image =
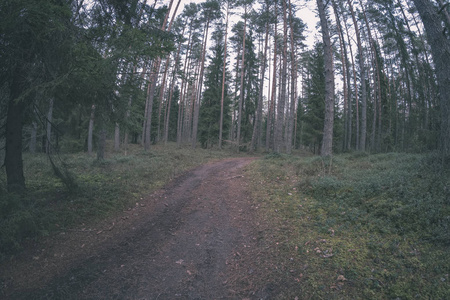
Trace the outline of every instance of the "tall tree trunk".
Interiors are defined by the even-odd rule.
[[[290,111],[288,119],[288,127],[286,141],[286,151],[289,155],[292,150],[292,145],[293,143],[292,138],[293,136],[296,107],[297,95],[297,70],[296,51],[294,43],[293,18],[292,8],[291,1],[289,0],[289,15],[291,34],[290,38],[291,58],[292,69],[291,70],[291,94]]]
[[[241,130],[242,114],[242,109],[245,89],[244,85],[245,67],[245,52],[246,46],[245,48],[246,37],[247,15],[247,5],[245,5],[244,18],[243,38],[242,47],[241,69],[240,86],[240,93],[238,107],[237,135],[236,138],[237,152],[241,151],[240,150],[240,134]]]
[[[347,23],[344,19],[344,24],[346,32],[347,40],[349,41],[348,45],[350,54],[352,68],[353,82],[355,98],[355,110],[356,108],[355,116],[356,114],[355,121],[355,150],[359,150],[360,129],[359,114],[359,94],[358,89],[356,69],[352,46],[351,41],[350,43],[351,39],[349,32],[348,25],[347,27]],[[352,113],[350,113],[350,126],[352,126]],[[352,107],[352,103],[350,103],[349,106],[350,110]],[[349,79],[351,82],[350,78]]]
[[[198,79],[198,83],[197,92],[194,105],[193,125],[192,128],[192,148],[196,148],[197,139],[198,127],[201,99],[203,82],[206,51],[207,42],[208,38],[208,33],[210,21],[209,17],[206,21],[205,29],[203,39],[202,59],[201,61],[200,74]]]
[[[372,131],[374,147],[373,149],[379,151],[381,150],[381,117],[381,103],[382,103],[381,99],[382,95],[381,86],[381,78],[382,70],[378,60],[379,56],[377,46],[373,38],[371,29],[364,7],[362,7],[363,16],[365,21],[369,38],[369,41],[373,55],[373,65],[374,63],[376,73],[374,77],[375,84],[376,96],[374,99],[374,108],[373,127]],[[378,133],[375,138],[375,134],[376,122],[378,122]]]
[[[349,96],[349,92],[347,84],[347,74],[349,67],[347,64],[347,58],[346,47],[342,29],[338,7],[335,0],[331,1],[333,9],[335,15],[340,47],[342,68],[343,80],[344,105],[344,109],[343,113],[344,123],[343,129],[344,135],[342,147],[342,150],[345,151],[347,150],[349,136],[348,125],[349,120],[348,111],[348,102],[350,101]]]
[[[161,57],[157,57],[153,65],[153,71],[150,75],[149,85],[147,91],[147,98],[148,102],[147,109],[147,115],[145,116],[146,122],[145,126],[144,145],[144,150],[146,151],[150,150],[151,140],[151,125],[153,105],[153,101],[156,88],[157,80],[160,68],[161,61]],[[166,31],[166,26],[170,11],[173,4],[173,0],[170,0],[169,7],[162,25],[161,28],[162,31]],[[171,24],[172,24],[173,19],[172,17]]]
[[[266,138],[266,149],[267,153],[270,149],[271,143],[271,134],[274,121],[275,113],[275,105],[276,91],[277,57],[277,25],[278,21],[276,19],[274,29],[274,51],[273,64],[272,87],[271,99],[270,101],[269,110],[267,119]],[[277,15],[277,5],[275,5],[275,15]]]
[[[221,102],[220,120],[219,123],[219,146],[218,144],[219,149],[222,149],[223,124],[224,114],[224,105],[225,89],[226,73],[227,51],[227,45],[228,29],[229,15],[230,3],[231,2],[227,1],[226,16],[225,32],[224,43],[224,61],[223,68],[222,81]]]
[[[171,59],[170,54],[168,54],[165,63],[164,67],[164,71],[159,91],[158,110],[158,116],[156,141],[154,141],[157,143],[160,141],[161,137],[161,116],[165,93],[166,85],[167,73],[169,69],[170,61]]]
[[[441,24],[441,19],[436,8],[431,1],[421,0],[413,0],[422,19],[427,36],[427,39],[431,47],[439,88],[441,116],[440,148],[444,156],[450,155],[450,67],[450,41],[446,35],[446,33]]]
[[[267,58],[267,54],[269,35],[269,22],[266,23],[265,34],[264,47],[262,61],[260,83],[258,98],[258,102],[255,121],[254,126],[252,138],[250,147],[250,151],[257,150],[260,145],[261,136],[262,122],[263,95],[264,84],[265,78],[265,73],[267,62],[266,63]],[[268,4],[267,6],[267,12],[269,9]]]
[[[190,59],[192,36],[192,26],[193,22],[191,21],[189,28],[189,34],[187,47],[185,59],[184,63],[183,74],[180,92],[180,98],[178,111],[177,134],[177,146],[180,147],[182,142],[183,136],[183,129],[186,126],[183,126],[185,118],[183,117],[186,110],[187,105],[186,105],[188,97],[187,98],[188,90],[188,84],[189,86],[187,70],[189,70],[188,66],[190,66]]]
[[[361,37],[358,24],[356,18],[355,13],[352,6],[351,0],[347,0],[352,17],[352,18],[354,24],[357,41],[358,50],[359,54],[359,59],[361,83],[361,129],[359,143],[359,151],[366,151],[367,122],[367,103],[366,80],[366,74],[364,58],[364,50],[363,52]]]
[[[171,106],[173,95],[174,88],[176,79],[176,67],[178,63],[179,62],[176,62],[174,68],[175,68],[171,82],[172,82],[171,85],[169,93],[169,95],[165,117],[164,136],[163,140],[166,145],[168,141],[168,139],[170,119]],[[177,56],[179,54],[178,52]],[[177,59],[178,61],[178,56]]]
[[[326,9],[323,0],[317,0],[319,14],[322,32],[322,37],[324,45],[325,80],[325,115],[323,137],[321,151],[321,156],[328,156],[332,155],[333,135],[334,113],[334,78],[333,55],[333,51],[328,26],[328,21],[326,15]]]
[[[282,64],[280,72],[281,78],[280,93],[280,97],[277,103],[277,115],[275,129],[275,141],[274,150],[276,153],[280,153],[282,149],[283,143],[283,131],[285,114],[286,92],[287,70],[287,19],[286,12],[287,14],[286,0],[282,0],[283,2],[283,43],[282,60]]]

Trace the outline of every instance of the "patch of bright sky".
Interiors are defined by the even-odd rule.
[[[312,47],[315,41],[322,39],[321,38],[319,31],[317,28],[318,20],[316,9],[316,1],[307,1],[291,0],[291,3],[295,5],[299,8],[295,15],[300,18],[307,26],[307,31],[305,32],[306,40],[305,42],[308,47]],[[206,1],[204,0],[182,0],[178,9],[177,14],[181,13],[186,5],[192,2],[199,4]],[[170,3],[170,0],[156,0],[156,6],[167,5]],[[147,0],[147,4],[151,5],[155,3],[155,0]],[[175,9],[176,4],[178,0],[174,0],[172,11]],[[236,16],[233,19],[235,23],[240,17]],[[255,8],[259,6],[255,0]]]

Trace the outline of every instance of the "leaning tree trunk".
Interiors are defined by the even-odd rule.
[[[321,156],[328,156],[332,155],[333,132],[334,116],[334,83],[333,60],[333,51],[328,26],[328,21],[326,15],[325,6],[323,0],[317,0],[319,14],[322,32],[322,37],[324,45],[325,78],[325,115],[323,137],[321,151]]]
[[[450,41],[446,35],[446,30],[442,27],[441,22],[442,19],[438,12],[437,8],[433,5],[431,1],[423,0],[413,0],[422,19],[427,36],[427,39],[431,47],[439,88],[441,116],[440,148],[443,154],[447,156],[450,155],[450,73]]]

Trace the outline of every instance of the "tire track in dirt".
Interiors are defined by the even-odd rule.
[[[255,230],[249,196],[243,176],[243,168],[253,160],[252,158],[237,158],[208,164],[197,168],[179,177],[167,185],[165,189],[154,194],[146,200],[151,205],[126,227],[111,234],[101,247],[73,263],[39,288],[22,289],[11,292],[10,297],[14,299],[239,299],[243,296],[229,284],[230,267],[235,259],[237,251],[244,244],[251,245]]]

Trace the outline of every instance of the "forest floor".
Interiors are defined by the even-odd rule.
[[[112,219],[102,221],[94,225],[82,225],[75,229],[65,231],[43,239],[37,244],[29,245],[26,251],[1,266],[0,277],[3,282],[3,295],[8,299],[273,299],[280,288],[277,283],[264,281],[257,274],[264,274],[264,264],[271,260],[264,257],[263,234],[267,225],[257,218],[258,205],[251,198],[247,180],[244,174],[245,167],[255,159],[247,157],[223,160],[206,164],[177,177],[162,189],[146,197]]]

